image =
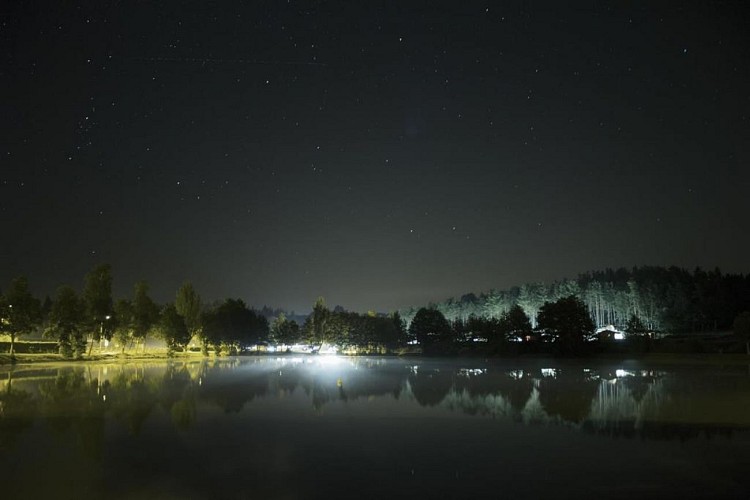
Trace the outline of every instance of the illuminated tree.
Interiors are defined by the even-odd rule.
[[[94,342],[99,341],[103,338],[109,340],[112,335],[112,324],[111,320],[113,315],[112,284],[111,266],[104,264],[96,267],[86,275],[84,282],[83,299],[85,306],[85,319],[90,335],[89,355],[93,347]]]
[[[540,309],[537,319],[538,327],[555,337],[559,350],[563,353],[574,353],[580,349],[587,335],[593,332],[594,326],[585,304],[574,296],[570,296],[553,302],[547,302]]]
[[[41,308],[40,301],[32,296],[28,287],[28,280],[24,277],[18,277],[12,281],[7,292],[0,299],[0,332],[9,335],[11,342],[9,355],[14,356],[15,342],[18,337],[32,332],[41,324]]]
[[[483,300],[482,314],[484,317],[493,318],[500,318],[505,311],[503,297],[502,293],[492,288],[487,294],[483,296],[484,302]]]
[[[547,287],[542,283],[536,283],[532,284],[525,284],[520,289],[518,303],[531,319],[532,326],[536,328],[536,319],[535,319],[540,307],[544,304],[547,299]]]
[[[299,325],[295,321],[287,319],[283,313],[280,313],[278,317],[273,321],[271,328],[271,336],[275,342],[282,344],[289,345],[296,343],[300,337]]]
[[[123,354],[127,345],[133,341],[133,334],[135,321],[135,317],[132,302],[126,299],[120,299],[115,303],[114,310],[114,336],[116,341],[120,344]]]
[[[138,281],[135,286],[133,304],[133,323],[132,325],[133,337],[143,342],[143,348],[145,353],[147,334],[157,322],[159,318],[159,311],[158,307],[148,295],[149,285],[144,281]]]
[[[50,311],[48,326],[45,335],[57,340],[60,354],[65,357],[72,357],[75,350],[77,357],[81,356],[86,345],[83,330],[89,323],[84,321],[85,304],[79,298],[73,288],[68,286],[63,286],[58,289],[57,295]]]
[[[185,322],[184,317],[180,315],[174,305],[168,304],[162,310],[159,322],[159,329],[167,345],[168,354],[173,354],[177,347],[182,347],[186,352],[188,343],[190,342],[191,336]]]
[[[305,322],[305,333],[310,343],[322,345],[324,342],[328,341],[330,312],[325,305],[325,301],[323,297],[319,297],[316,302],[310,315]]]
[[[185,325],[190,336],[185,343],[185,352],[187,352],[187,346],[194,336],[198,335],[200,330],[201,324],[200,322],[202,305],[200,296],[195,291],[191,282],[185,282],[177,292],[175,302],[175,307],[178,313],[183,317]]]

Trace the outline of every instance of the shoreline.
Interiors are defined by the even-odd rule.
[[[420,354],[410,353],[406,355],[397,354],[370,356],[341,356],[354,358],[363,357],[387,357],[397,358],[412,357],[430,359],[501,360],[528,361],[544,359],[549,360],[585,362],[589,361],[598,362],[639,362],[676,365],[725,364],[750,364],[750,355],[735,353],[722,354],[710,353],[644,353],[639,355],[603,353],[591,356],[573,357],[556,357],[552,355],[488,356],[425,356]],[[46,353],[24,353],[16,354],[14,359],[7,353],[0,354],[0,367],[9,367],[22,365],[55,364],[65,363],[84,364],[114,363],[123,364],[139,361],[154,361],[217,360],[234,358],[275,357],[283,356],[287,354],[258,353],[236,356],[205,356],[198,352],[193,352],[186,354],[180,353],[170,356],[163,352],[147,352],[138,354],[124,353],[101,353],[80,359],[64,358],[58,354]]]

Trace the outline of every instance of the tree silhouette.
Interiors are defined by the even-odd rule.
[[[416,314],[409,327],[410,336],[416,339],[422,346],[425,352],[431,351],[438,347],[445,347],[453,341],[451,327],[443,314],[436,309],[421,308]]]
[[[6,294],[0,297],[0,332],[9,335],[11,342],[9,354],[13,357],[15,349],[15,342],[18,336],[29,334],[41,323],[41,308],[40,301],[31,295],[29,290],[28,281],[25,277],[21,276],[12,281]]]
[[[113,317],[112,281],[111,266],[104,264],[96,267],[85,276],[84,282],[83,299],[85,306],[84,320],[90,337],[89,355],[93,347],[94,342],[99,341],[103,338],[109,340],[112,335],[112,322],[108,321]]]
[[[539,328],[552,335],[561,353],[568,354],[579,352],[587,335],[593,334],[594,326],[585,304],[574,296],[569,296],[551,303],[547,302],[541,307],[537,319]]]
[[[60,354],[65,357],[72,357],[75,345],[76,352],[80,354],[85,342],[83,330],[84,326],[84,315],[85,305],[78,297],[74,289],[68,286],[63,286],[59,288],[49,316],[48,327],[45,334],[57,340]]]
[[[184,343],[184,352],[187,352],[187,347],[191,340],[199,333],[201,325],[200,321],[201,317],[202,302],[200,297],[195,291],[191,282],[186,282],[178,289],[175,300],[175,307],[177,312],[183,319],[188,332],[189,336]]]

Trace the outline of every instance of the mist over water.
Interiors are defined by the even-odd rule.
[[[358,496],[368,498],[401,497],[497,497],[532,498],[553,493],[559,497],[703,497],[742,497],[750,486],[745,469],[750,460],[750,373],[747,366],[654,366],[633,362],[613,364],[585,361],[352,358],[319,356],[236,358],[125,364],[69,364],[21,366],[0,371],[0,477],[11,497],[52,495],[56,498],[289,498]]]

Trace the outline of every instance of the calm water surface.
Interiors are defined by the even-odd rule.
[[[750,367],[741,365],[660,367],[631,362],[608,364],[594,362],[377,359],[314,356],[299,358],[231,358],[214,361],[163,362],[122,365],[89,364],[31,365],[0,371],[0,476],[3,498],[638,498],[747,498],[750,493]]]

